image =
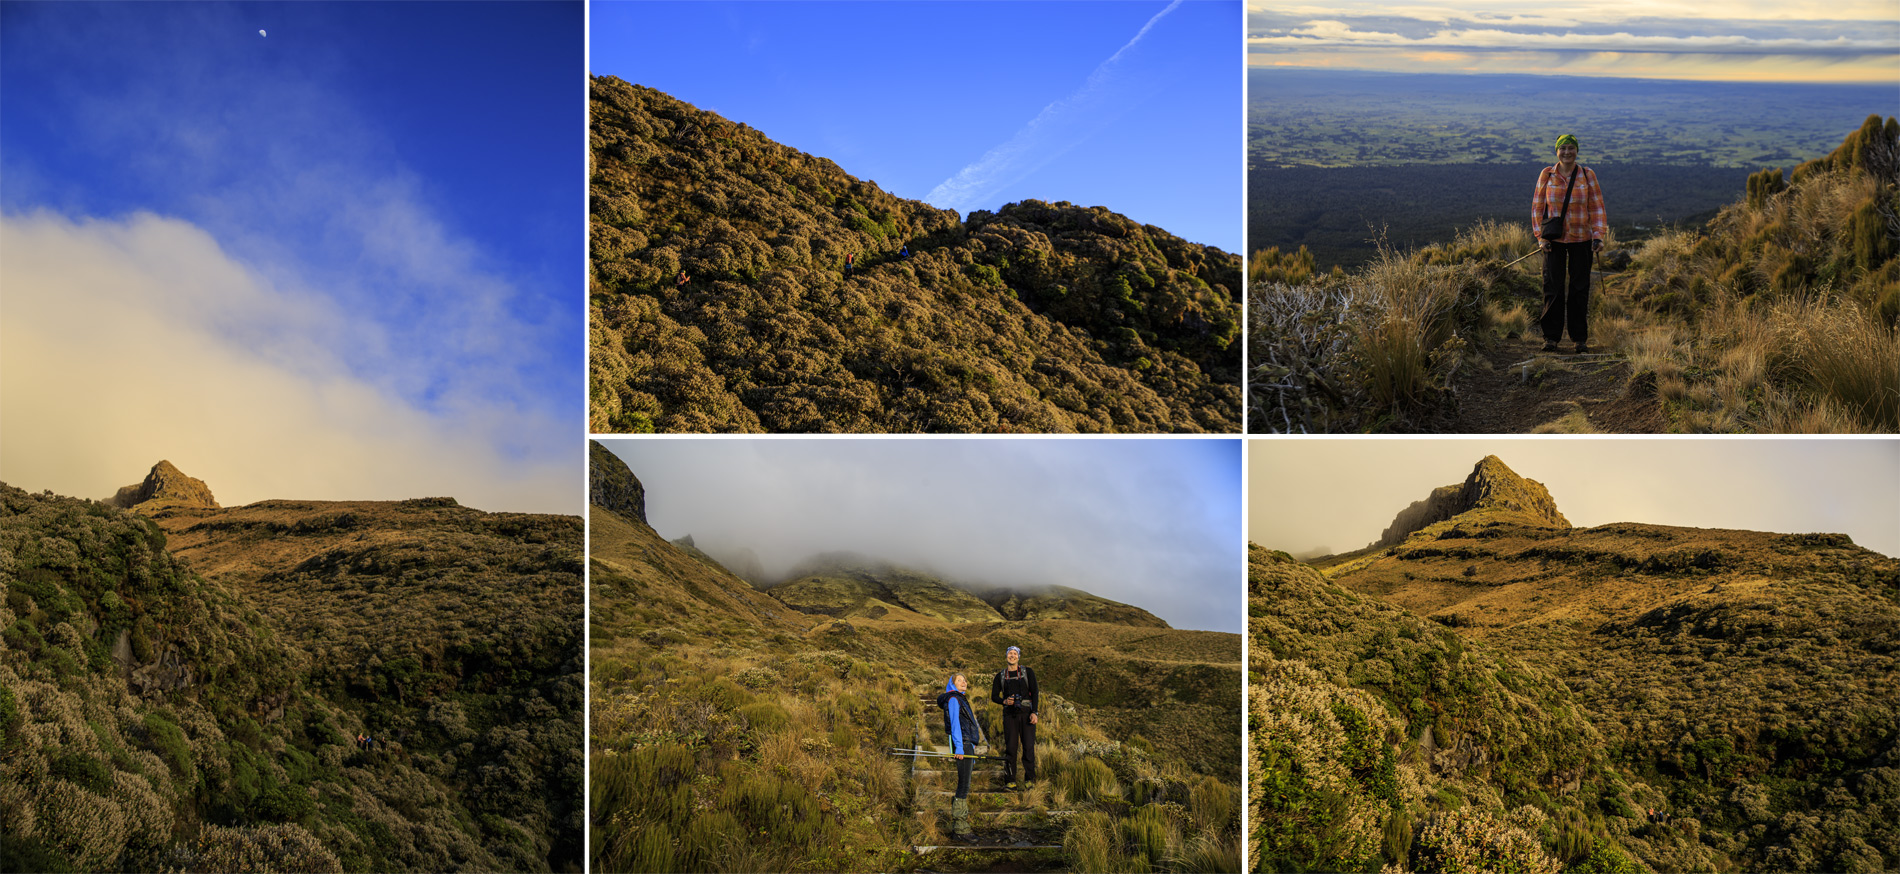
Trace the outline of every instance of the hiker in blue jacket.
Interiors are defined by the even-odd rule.
[[[943,710],[945,728],[950,742],[951,752],[957,757],[958,784],[952,804],[952,835],[958,837],[967,837],[972,834],[968,797],[976,747],[985,743],[980,725],[967,698],[968,682],[963,674],[953,676],[937,699],[938,706]]]

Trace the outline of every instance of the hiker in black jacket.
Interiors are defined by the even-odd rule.
[[[943,713],[945,729],[951,749],[957,760],[958,783],[952,804],[952,835],[959,837],[967,837],[972,834],[968,797],[972,769],[976,747],[984,743],[980,724],[976,718],[967,697],[968,682],[964,675],[956,674],[947,683],[945,691],[938,696],[937,703]]]
[[[1037,723],[1036,704],[1038,697],[1037,681],[1032,670],[1020,665],[1020,648],[1012,645],[1006,651],[1007,667],[993,677],[991,701],[1003,706],[1005,745],[1005,781],[1008,789],[1017,789],[1016,766],[1018,746],[1020,742],[1024,777],[1023,788],[1033,788],[1036,777],[1035,728]]]

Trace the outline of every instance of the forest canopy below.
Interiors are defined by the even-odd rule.
[[[1010,432],[1237,432],[1240,424],[1240,257],[1187,241],[1102,208],[1030,200],[967,216],[894,196],[825,160],[776,143],[756,131],[653,90],[609,77],[593,78],[591,122],[590,430],[597,432]]]

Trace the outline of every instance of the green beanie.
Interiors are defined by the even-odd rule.
[[[1557,139],[1554,148],[1559,149],[1566,145],[1579,146],[1577,138],[1571,134],[1564,134]]]

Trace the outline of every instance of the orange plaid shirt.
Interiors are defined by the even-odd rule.
[[[1601,190],[1593,170],[1579,164],[1574,188],[1570,194],[1568,211],[1565,215],[1565,233],[1560,242],[1573,243],[1605,238],[1607,234],[1607,214]],[[1571,177],[1553,165],[1541,173],[1533,198],[1532,234],[1535,239],[1547,209],[1550,218],[1564,212],[1565,192]]]

